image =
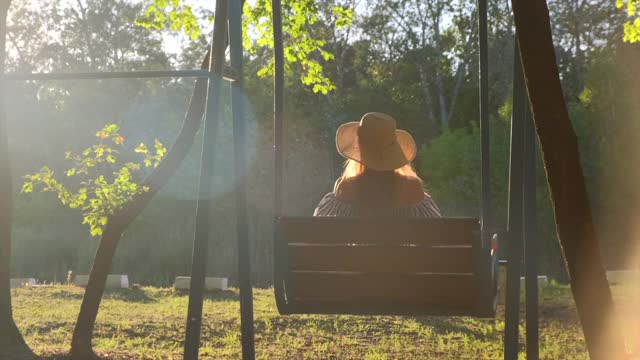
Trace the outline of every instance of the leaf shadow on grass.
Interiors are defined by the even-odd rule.
[[[81,300],[83,297],[84,292],[80,292],[62,288],[63,289],[57,289],[51,292],[51,293],[47,296],[55,299],[74,300]]]
[[[215,290],[211,291],[205,291],[203,295],[203,299],[215,302],[220,301],[239,301],[239,294],[236,292],[228,290]],[[181,296],[188,297],[190,295],[188,290],[178,290],[178,294]]]
[[[480,340],[488,340],[490,336],[476,328],[472,328],[469,323],[464,321],[457,317],[439,317],[430,316],[426,317],[416,317],[413,319],[423,326],[427,326],[431,327],[433,332],[440,335],[447,335],[451,333],[458,333]],[[493,322],[490,326],[495,326],[494,320],[488,319],[473,319],[477,322],[484,324],[485,322],[489,323]]]
[[[144,289],[112,289],[105,292],[104,297],[105,299],[116,300],[120,300],[125,302],[140,303],[154,303],[158,301],[156,298],[150,297]]]
[[[140,289],[112,289],[105,293],[104,299],[119,300],[127,302],[140,303],[156,303],[160,297],[165,296],[167,294],[160,293],[148,292],[144,288]],[[215,302],[220,301],[239,301],[239,293],[232,291],[212,290],[214,291],[206,291],[203,295],[203,299]],[[190,296],[188,291],[170,289],[165,291],[170,292],[175,292],[176,295],[186,297]]]
[[[34,358],[28,360],[72,360],[68,352],[60,351],[62,352],[55,352],[42,356],[38,356]],[[109,355],[105,355],[97,354],[94,358],[86,360],[120,360],[131,359],[131,355],[125,352],[120,353],[110,353]],[[20,360],[19,358],[14,360]]]
[[[142,289],[106,289],[102,299],[119,300],[127,302],[142,303],[152,303],[157,302],[157,299],[151,297]],[[78,291],[74,289],[61,289],[51,292],[48,296],[55,299],[74,300],[82,300],[85,291]]]

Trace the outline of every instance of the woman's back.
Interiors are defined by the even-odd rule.
[[[314,216],[390,216],[413,217],[440,217],[440,211],[429,195],[425,193],[422,187],[422,183],[419,178],[401,175],[394,172],[378,172],[366,171],[359,175],[347,178],[341,178],[337,181],[333,192],[325,195],[314,212]]]
[[[391,116],[380,113],[366,113],[359,123],[355,122],[343,124],[336,133],[336,145],[339,153],[347,159],[342,176],[337,180],[334,191],[324,196],[314,213],[315,216],[401,216],[424,217],[440,217],[440,212],[430,196],[424,192],[422,181],[410,165],[416,154],[416,144],[409,133],[396,129],[396,121]]]

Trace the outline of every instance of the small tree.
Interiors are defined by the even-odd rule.
[[[56,173],[47,166],[42,167],[37,173],[24,175],[25,181],[22,187],[21,193],[31,193],[35,191],[55,193],[62,204],[71,208],[78,208],[82,210],[83,218],[83,224],[89,225],[91,236],[101,236],[109,218],[137,195],[149,191],[149,187],[142,185],[135,181],[135,175],[141,171],[143,167],[157,167],[167,151],[163,144],[156,138],[153,152],[142,142],[133,150],[141,156],[140,162],[127,162],[122,165],[120,149],[124,148],[124,138],[119,132],[119,126],[115,124],[109,124],[95,134],[99,142],[85,149],[79,155],[67,150],[64,157],[74,165],[65,171],[66,178],[58,181],[55,177]]]

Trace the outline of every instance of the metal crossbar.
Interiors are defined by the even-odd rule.
[[[6,73],[3,77],[4,80],[22,81],[38,81],[61,80],[84,80],[107,79],[151,78],[208,78],[210,74],[209,70],[202,69],[200,70],[176,70],[154,71],[138,71],[116,72],[81,72],[59,73]],[[222,78],[227,81],[235,81],[236,79],[231,69],[226,67]]]

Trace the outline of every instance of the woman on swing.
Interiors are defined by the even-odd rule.
[[[337,151],[347,159],[343,175],[335,182],[334,191],[325,195],[315,210],[314,216],[389,216],[412,217],[441,217],[440,211],[429,195],[424,190],[423,183],[410,164],[416,154],[416,145],[411,135],[404,131],[396,129],[396,120],[387,114],[372,112],[364,115],[360,122],[348,122],[339,127],[336,136]]]

